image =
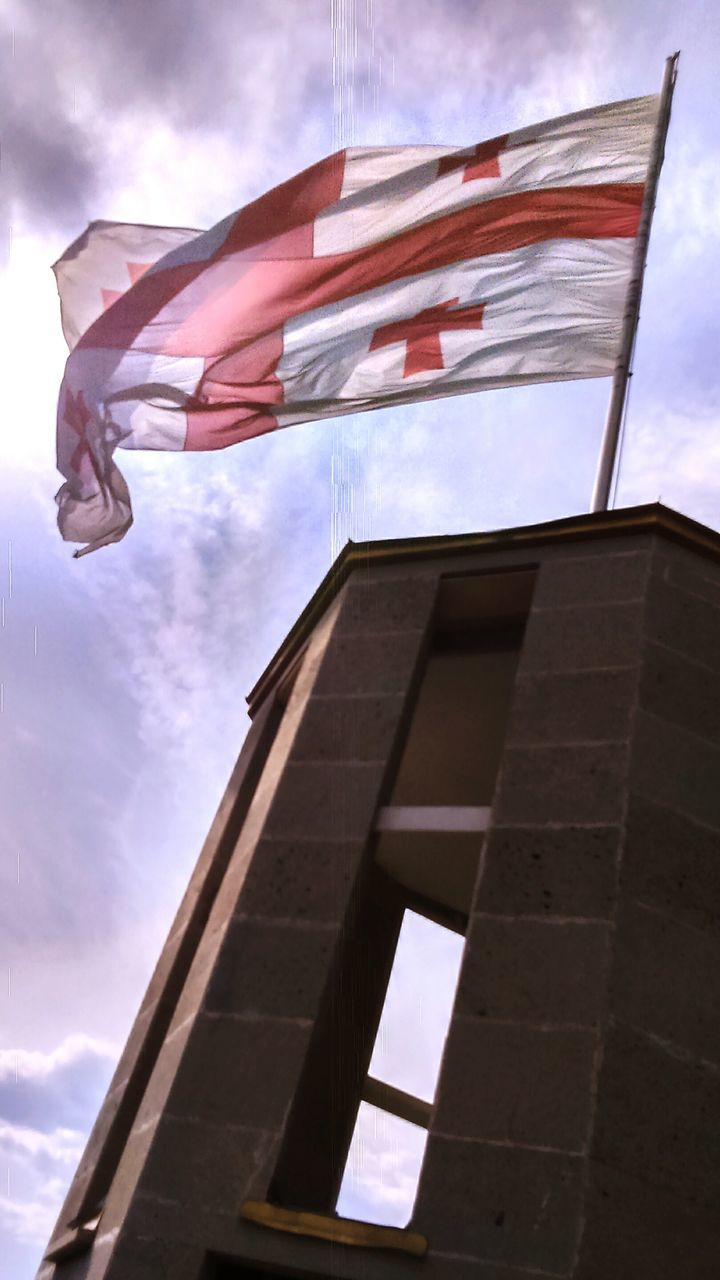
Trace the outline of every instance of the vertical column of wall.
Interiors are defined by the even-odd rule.
[[[712,1280],[720,1267],[720,568],[709,559],[659,539],[649,581],[642,677],[630,768],[630,790],[610,1005],[610,1024],[600,1081],[587,1216],[578,1280]]]
[[[75,1222],[94,1217],[111,1181],[164,1038],[215,895],[227,865],[270,746],[280,712],[271,693],[252,722],[231,777],[141,1005],[61,1211],[49,1247],[59,1240]],[[50,1276],[54,1268],[49,1264],[40,1274]]]
[[[588,1144],[592,1126],[597,1070],[603,1036],[610,936],[616,897],[616,870],[624,816],[629,735],[638,686],[647,553],[618,553],[590,546],[567,548],[541,565],[521,655],[492,814],[441,1075],[413,1225],[426,1234],[438,1263],[445,1258],[447,1277],[473,1276],[480,1261],[487,1280],[516,1280],[535,1274],[569,1277],[573,1271],[582,1221]]]
[[[170,1086],[153,1078],[138,1119],[137,1153],[126,1153],[134,1182],[108,1265],[98,1265],[87,1280],[155,1280],[158,1275],[195,1280],[205,1250],[262,1259],[274,1247],[294,1258],[302,1245],[242,1223],[238,1215],[243,1198],[265,1196],[353,885],[366,847],[409,690],[416,677],[434,603],[436,581],[428,578],[388,584],[351,580],[342,596],[336,618],[319,624],[330,631],[314,672],[303,667],[180,1002],[167,1053],[172,1058]],[[152,1126],[150,1143],[142,1127]]]

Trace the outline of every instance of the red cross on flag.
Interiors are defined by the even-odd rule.
[[[314,165],[205,232],[95,222],[55,265],[65,332],[71,349],[58,405],[58,465],[66,480],[58,494],[60,532],[87,551],[121,538],[132,521],[129,495],[113,459],[114,448],[212,450],[296,423],[431,398],[533,382],[602,376],[613,373],[660,99],[649,97],[597,107],[460,150],[436,146],[349,149]]]

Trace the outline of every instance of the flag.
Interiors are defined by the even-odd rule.
[[[88,551],[122,537],[132,521],[128,489],[113,459],[115,448],[193,450],[218,449],[292,424],[426,399],[528,383],[610,375],[616,362],[659,100],[656,96],[609,104],[513,132],[471,147],[413,146],[348,149],[328,157],[203,232],[94,222],[55,265],[65,332],[71,346],[58,409],[58,467],[66,479],[57,496],[59,531]]]

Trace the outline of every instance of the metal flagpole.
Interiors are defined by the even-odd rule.
[[[649,162],[646,187],[636,241],[618,359],[615,370],[593,493],[591,511],[607,510],[630,373],[630,365],[636,332],[650,229],[670,119],[672,101],[680,51],[667,58],[661,92],[657,127]]]

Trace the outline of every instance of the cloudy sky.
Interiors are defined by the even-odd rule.
[[[0,334],[3,356],[3,415],[0,439],[0,782],[3,822],[0,849],[0,1267],[2,1280],[30,1280],[124,1039],[247,727],[245,695],[346,539],[379,538],[505,527],[586,511],[609,386],[602,380],[490,393],[299,427],[216,454],[123,454],[133,498],[136,523],[125,541],[75,562],[55,529],[54,410],[65,354],[51,264],[92,219],[205,227],[344,143],[440,143],[460,147],[567,111],[659,90],[666,54],[683,51],[653,233],[616,506],[657,500],[720,528],[720,410],[717,281],[720,276],[720,115],[717,94],[719,20],[715,0],[504,0],[302,0],[154,0],[67,0],[31,5],[0,0]],[[390,1199],[403,1175],[389,1165],[382,1175]],[[378,1168],[369,1154],[363,1176],[378,1183]],[[342,24],[357,34],[349,53]]]

